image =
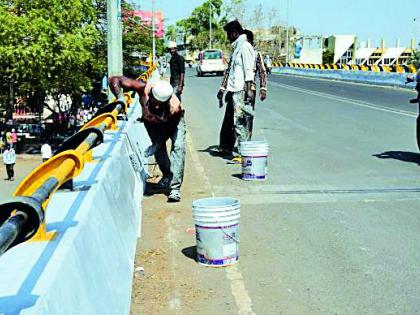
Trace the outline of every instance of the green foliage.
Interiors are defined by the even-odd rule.
[[[134,17],[131,13],[134,9],[130,4],[125,1],[122,2],[123,12],[123,49],[124,71],[125,74],[130,76],[137,77],[140,73],[135,72],[135,67],[139,65],[139,55],[148,56],[152,51],[152,29],[150,25],[144,24],[140,17]],[[156,53],[161,56],[164,52],[164,45],[163,38],[156,38]]]
[[[0,78],[0,111],[5,110],[6,105],[11,104],[7,107],[9,119],[11,115],[11,105],[14,101],[14,96],[23,96],[33,112],[42,112],[47,94],[57,100],[63,94],[70,96],[73,102],[73,112],[81,104],[81,94],[92,91],[92,85],[97,85],[106,71],[107,51],[106,12],[106,0],[0,0],[0,69],[2,74]],[[127,69],[139,63],[137,58],[131,57],[135,53],[150,53],[152,48],[152,39],[150,27],[143,24],[139,18],[127,16],[123,20],[123,40],[124,62]],[[157,39],[157,53],[163,53],[163,39]],[[127,2],[122,0],[123,12],[127,12],[133,9]]]
[[[75,105],[83,92],[88,91],[92,86],[92,78],[104,71],[105,61],[95,55],[95,50],[103,39],[98,28],[98,21],[94,4],[91,0],[46,0],[0,0],[0,24],[2,25],[0,33],[0,67],[2,75],[0,79],[0,97],[3,102],[8,98],[9,86],[13,84],[15,95],[25,96],[33,111],[40,112],[43,106],[46,95],[50,95],[57,100],[61,94],[66,94],[71,96]]]
[[[414,52],[412,57],[408,60],[408,64],[413,64],[418,68],[420,68],[420,50]]]
[[[191,38],[190,47],[193,50],[200,50],[208,48],[210,37],[210,15],[212,12],[212,46],[215,48],[222,48],[226,46],[226,35],[223,28],[227,21],[225,15],[222,15],[223,0],[207,0],[202,5],[195,8],[189,17],[178,21],[175,27],[170,27],[170,33],[166,36],[172,38],[178,34],[183,34],[185,39]],[[211,3],[213,7],[210,11],[210,3]]]
[[[332,64],[334,60],[334,53],[327,49],[326,48],[323,52],[322,59],[323,64]]]

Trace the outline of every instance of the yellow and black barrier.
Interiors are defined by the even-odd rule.
[[[383,72],[392,73],[409,73],[413,74],[417,73],[419,69],[417,69],[415,65],[393,65],[389,66],[385,65],[357,65],[335,64],[311,64],[293,63],[289,63],[285,64],[280,62],[273,62],[273,66],[282,68],[283,67],[295,68],[308,69],[333,70],[361,71]]]
[[[105,130],[115,130],[117,126],[117,116],[122,113],[126,114],[133,101],[130,94],[125,93],[125,103],[121,101],[114,101],[99,109],[95,116],[75,134],[66,140],[58,149],[53,157],[36,168],[21,182],[13,194],[13,198],[0,204],[0,256],[9,249],[16,245],[29,240],[34,241],[47,241],[54,238],[56,232],[46,231],[45,212],[51,197],[64,183],[70,181],[82,171],[85,163],[92,160],[92,149],[103,142]],[[153,65],[139,77],[148,80],[157,65]]]
[[[147,71],[141,74],[137,79],[137,80],[141,80],[147,82],[151,77],[153,73],[157,68],[157,64],[155,63],[151,64]]]

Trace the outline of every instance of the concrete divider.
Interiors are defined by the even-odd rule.
[[[312,69],[308,69],[285,67],[277,67],[272,69],[272,73],[306,76],[315,78],[337,80],[351,82],[362,83],[383,86],[388,86],[412,89],[415,87],[415,83],[405,84],[406,79],[408,74],[402,73],[379,72],[356,70],[330,70]]]
[[[74,181],[75,191],[60,191],[52,197],[46,213],[47,229],[57,231],[57,237],[51,242],[27,242],[12,248],[0,258],[0,314],[129,314],[132,280],[136,243],[141,230],[141,203],[146,173],[144,165],[146,161],[142,154],[150,141],[144,126],[136,120],[141,110],[138,101],[129,109],[128,120],[118,122],[119,130],[105,132],[105,142],[93,150],[94,161],[86,164],[82,172]]]

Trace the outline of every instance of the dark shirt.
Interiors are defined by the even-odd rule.
[[[179,83],[180,79],[180,75],[185,73],[185,61],[183,57],[177,53],[173,55],[170,61],[170,72],[171,74],[170,79],[170,84]]]

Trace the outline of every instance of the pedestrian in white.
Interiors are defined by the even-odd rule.
[[[224,28],[231,43],[233,52],[230,58],[229,65],[217,97],[221,100],[226,90],[226,110],[220,134],[219,152],[223,154],[232,154],[236,140],[237,138],[239,143],[243,141],[249,141],[251,136],[248,127],[253,116],[253,109],[252,105],[255,98],[255,91],[254,87],[255,71],[254,72],[256,57],[254,47],[248,41],[243,29],[239,22],[237,20],[227,23]],[[231,129],[233,124],[234,130]]]
[[[16,162],[16,156],[15,151],[12,146],[11,144],[7,144],[6,150],[3,153],[3,161],[6,167],[7,175],[9,177],[4,180],[9,180],[13,181],[14,179],[14,166]]]
[[[44,162],[51,158],[52,156],[52,150],[51,146],[47,143],[44,143],[41,147],[41,154],[43,162]]]

